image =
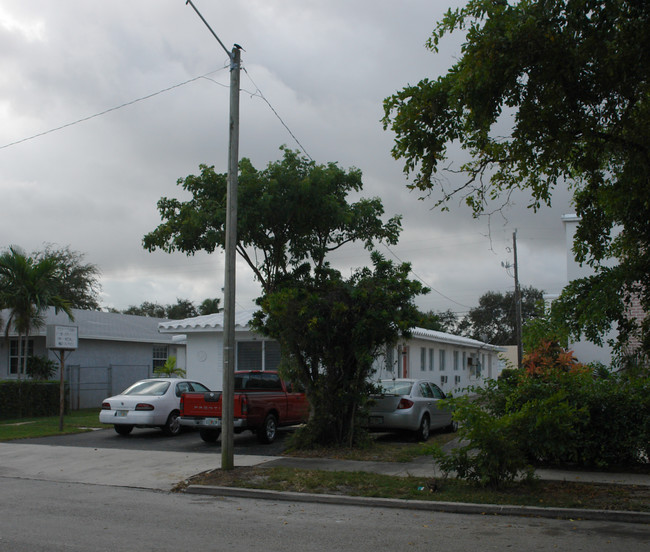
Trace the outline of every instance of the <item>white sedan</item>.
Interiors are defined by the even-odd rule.
[[[166,435],[177,435],[181,429],[179,417],[180,409],[180,399],[183,392],[207,392],[211,391],[204,385],[197,382],[179,378],[158,378],[138,381],[118,395],[105,399],[102,404],[102,409],[99,415],[99,422],[107,424],[113,424],[116,432],[121,435],[128,435],[134,427],[160,427]]]

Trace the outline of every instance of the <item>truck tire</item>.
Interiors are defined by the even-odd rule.
[[[263,444],[268,444],[272,443],[275,439],[277,434],[277,419],[275,415],[269,412],[264,420],[263,424],[257,431],[257,437],[259,442]]]
[[[201,439],[205,442],[209,443],[213,443],[217,441],[220,435],[221,431],[220,429],[200,429],[199,432]]]
[[[129,434],[130,434],[133,429],[134,425],[119,424],[115,424],[114,427],[115,431],[120,435],[125,436]]]

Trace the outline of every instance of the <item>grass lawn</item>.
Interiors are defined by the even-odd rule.
[[[12,420],[0,420],[0,441],[5,441],[24,438],[41,437],[55,435],[78,433],[90,431],[94,428],[106,428],[111,426],[99,423],[99,409],[95,408],[75,411],[70,412],[64,416],[64,424],[63,431],[59,431],[59,416],[18,419]]]
[[[650,487],[547,481],[536,481],[532,483],[513,483],[498,489],[480,488],[460,480],[443,478],[399,477],[364,472],[328,471],[297,469],[282,467],[240,467],[230,471],[215,470],[195,476],[186,484],[224,486],[298,492],[432,501],[489,504],[650,512]],[[287,451],[284,455],[299,457],[318,457],[354,460],[407,462],[430,453],[433,444],[443,445],[455,438],[455,434],[436,433],[425,443],[419,443],[391,435],[378,435],[367,448],[355,449],[319,449],[311,451]]]
[[[240,467],[229,471],[216,470],[195,476],[187,484],[239,487],[285,491],[355,496],[468,503],[613,510],[650,512],[650,487],[547,481],[537,481],[531,484],[521,483],[508,485],[498,490],[479,488],[457,479],[406,477],[389,476],[363,472],[344,472],[307,470],[278,467],[271,468],[257,467]]]

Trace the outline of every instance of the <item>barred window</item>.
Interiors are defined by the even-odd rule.
[[[164,366],[168,358],[168,346],[164,345],[153,345],[153,360],[152,365],[154,371]]]
[[[25,356],[29,357],[34,355],[34,340],[30,338],[27,342],[27,346],[25,346],[25,340],[21,339],[20,345],[18,339],[12,339],[10,342],[9,369],[9,374],[16,375],[20,372],[20,374],[24,374],[24,362]],[[20,351],[20,357],[19,354],[19,349]]]

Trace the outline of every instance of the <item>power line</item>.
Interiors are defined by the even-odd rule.
[[[212,71],[205,74],[168,87],[142,97],[130,101],[94,114],[74,121],[25,138],[0,146],[0,150],[31,140],[87,121],[145,100],[147,100],[156,96],[175,89],[204,78],[208,78],[209,75],[225,69],[225,68]]]
[[[449,297],[431,286],[421,278],[418,274],[411,270],[410,272],[423,284],[428,287],[433,291],[444,298],[464,308],[471,309],[474,308],[461,303]],[[385,244],[383,244],[384,246],[389,252],[392,255],[400,262],[404,262]]]
[[[285,122],[280,116],[276,110],[269,101],[264,95],[258,85],[255,83],[245,67],[243,69],[246,74],[256,89],[256,92],[252,93],[248,92],[253,96],[260,97],[268,106],[281,123],[289,133],[294,140],[309,159],[313,161],[312,157],[309,154]]]

